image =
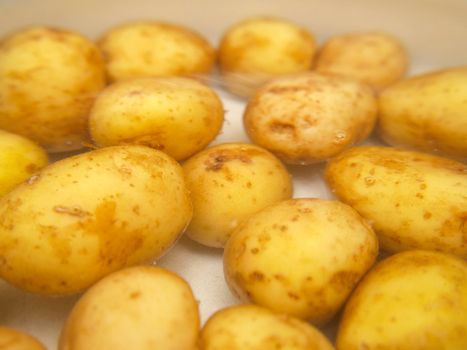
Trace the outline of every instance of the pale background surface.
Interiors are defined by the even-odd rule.
[[[0,36],[27,25],[40,24],[59,26],[79,31],[91,38],[96,38],[109,27],[126,21],[142,19],[156,19],[185,25],[202,33],[215,44],[227,26],[245,17],[255,15],[274,15],[291,19],[310,29],[320,42],[332,35],[351,31],[384,30],[399,36],[406,44],[412,57],[411,74],[448,66],[467,65],[467,0],[269,0],[235,0],[231,1],[199,0],[111,0],[0,0]],[[180,274],[190,283],[199,302],[203,321],[218,309],[237,302],[228,290],[223,278],[221,250],[205,248],[187,239],[182,240],[158,263]],[[56,348],[56,341],[63,322],[77,297],[59,298],[47,298],[31,295],[17,290],[0,281],[0,325],[8,325],[21,329],[38,337],[51,350]],[[326,188],[321,177],[323,165],[306,167],[290,167],[294,177],[295,197],[310,197],[331,198],[332,194]],[[245,101],[219,90],[227,111],[223,132],[214,143],[230,141],[248,141],[244,133],[241,121]],[[332,326],[328,333],[333,334]]]

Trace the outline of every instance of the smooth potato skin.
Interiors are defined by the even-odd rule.
[[[44,149],[30,140],[19,135],[0,130],[0,197],[8,192],[16,185],[20,183],[37,171],[47,165],[48,161],[48,156]]]
[[[273,312],[265,308],[254,305],[241,305],[222,309],[211,316],[204,326],[200,334],[200,350],[250,350],[273,349],[302,350],[330,350],[335,349],[322,333],[306,322],[290,316]]]
[[[26,137],[38,143],[50,152],[60,152],[83,148],[83,142],[88,142],[87,123],[88,112],[95,97],[106,84],[104,65],[100,52],[92,42],[78,34],[66,30],[46,27],[32,27],[7,36],[0,44],[0,128]]]
[[[192,210],[181,167],[166,154],[143,146],[115,146],[101,149],[82,154],[53,163],[0,199],[0,276],[17,287],[40,294],[58,295],[75,293],[86,288],[110,272],[161,256],[175,241],[187,225],[192,215]]]
[[[316,60],[315,70],[322,73],[339,74],[353,78],[371,86],[377,90],[380,90],[403,78],[408,69],[409,61],[408,55],[402,43],[396,38],[388,33],[378,32],[369,32],[367,33],[354,33],[336,36],[329,39],[319,50]]]
[[[315,73],[304,73],[274,79],[260,88],[250,100],[244,114],[244,124],[246,132],[253,142],[269,150],[287,163],[294,164],[310,164],[322,161],[334,156],[351,146],[365,139],[371,132],[376,121],[377,107],[373,91],[368,87],[349,78]]]
[[[387,350],[391,349],[406,350],[462,350],[467,348],[467,262],[449,255],[436,252],[414,250],[396,254],[379,263],[364,277],[346,305],[337,336],[337,350]]]
[[[375,235],[369,225],[350,207],[340,202],[306,198],[284,201],[266,208],[251,217],[232,234],[225,247],[224,254],[224,270],[226,280],[231,290],[244,301],[252,302],[278,312],[309,320],[314,324],[321,325],[329,321],[337,312],[364,273],[372,266],[378,253],[378,243]]]
[[[100,350],[104,349],[123,350],[133,349],[144,350],[162,349],[167,350],[195,350],[200,326],[198,310],[198,305],[188,284],[176,274],[162,268],[149,266],[140,266],[121,270],[106,277],[89,289],[82,297],[74,307],[62,331],[58,350]]]
[[[382,139],[392,145],[412,148],[431,153],[438,153],[467,161],[467,66],[428,73],[410,78],[401,81],[384,90],[378,99],[379,111],[379,132]]]
[[[229,28],[223,36],[219,45],[218,59],[221,73],[227,88],[232,92],[241,96],[251,96],[257,88],[271,78],[281,75],[307,71],[311,69],[316,49],[315,39],[309,31],[289,21],[277,18],[263,17],[253,17],[238,23]]]
[[[110,29],[98,42],[98,46],[103,51],[108,76],[111,81],[117,81],[140,77],[157,76],[184,76],[209,74],[213,67],[216,57],[214,48],[199,34],[187,28],[173,24],[150,21],[143,21],[124,24]]]
[[[5,350],[47,350],[38,340],[31,336],[18,330],[2,326],[0,326],[0,349]]]
[[[292,197],[293,190],[291,177],[287,170],[277,158],[267,151],[254,145],[238,143],[216,145],[195,155],[183,164],[184,171],[194,208],[193,218],[185,233],[192,239],[206,245],[216,247],[223,247],[234,230],[250,216],[267,206]]]
[[[382,249],[391,252],[396,252],[409,249],[422,249],[442,251],[467,258],[467,166],[461,163],[422,153],[386,147],[374,147],[354,147],[330,161],[325,174],[327,182],[337,197],[354,208],[364,217],[370,221],[379,239]]]
[[[89,124],[91,136],[95,143],[102,147],[121,144],[140,144],[161,150],[178,160],[184,159],[206,147],[218,134],[222,126],[224,118],[224,111],[222,102],[214,91],[205,85],[191,79],[176,77],[166,77],[164,78],[142,78],[119,82],[108,87],[97,99],[91,110]]]

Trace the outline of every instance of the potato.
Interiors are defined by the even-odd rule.
[[[106,146],[122,144],[141,144],[161,150],[178,160],[186,158],[206,147],[217,135],[222,127],[224,111],[222,103],[214,91],[197,81],[184,78],[167,77],[165,78],[142,78],[120,82],[110,86],[97,98],[90,115],[90,132],[92,138],[98,146]]]
[[[249,102],[244,114],[244,123],[246,131],[253,142],[271,151],[287,163],[294,164],[309,164],[321,161],[334,156],[350,146],[363,140],[369,135],[373,128],[377,112],[376,101],[372,90],[368,87],[348,78],[314,73],[309,73],[277,78],[259,89]]]
[[[202,244],[214,247],[222,247],[235,229],[247,218],[261,209],[267,206],[291,197],[292,193],[292,180],[286,169],[279,160],[266,150],[253,145],[238,143],[231,143],[218,145],[205,150],[190,158],[183,166],[194,209],[193,218],[186,232],[189,237]]]
[[[269,79],[280,75],[306,71],[311,69],[316,49],[314,36],[307,30],[292,22],[277,18],[255,17],[239,22],[228,29],[221,40],[219,47],[219,62],[221,75],[227,88],[232,92],[241,96],[249,96],[261,85]]]
[[[12,34],[0,41],[0,128],[27,137],[43,146],[50,152],[59,152],[83,148],[83,142],[88,142],[87,127],[87,116],[94,97],[105,86],[105,72],[102,58],[96,46],[89,40],[76,33],[61,29],[45,27],[32,27]]]
[[[400,41],[395,37],[387,33],[381,32],[369,32],[365,33],[354,33],[335,36],[326,41],[319,51],[316,60],[316,72],[338,74],[353,78],[371,86],[377,90],[384,88],[402,78],[405,74],[408,68],[409,59],[406,50]]]
[[[143,146],[115,146],[92,151],[62,160],[47,167],[0,199],[0,277],[16,286],[35,293],[59,295],[75,293],[86,288],[111,271],[159,257],[173,244],[187,225],[192,215],[192,210],[181,167],[166,154]]]
[[[0,130],[0,197],[8,192],[16,185],[25,180],[35,172],[46,165],[48,161],[47,153],[38,145],[24,137],[4,131]]]
[[[369,225],[350,207],[340,202],[306,198],[285,201],[268,207],[252,216],[234,232],[225,247],[224,258],[224,268],[226,280],[231,290],[243,300],[250,301],[273,310],[309,320],[314,324],[321,325],[327,322],[335,315],[357,283],[374,262],[378,253],[378,245],[376,237]]]
[[[253,305],[242,305],[227,308],[216,312],[205,324],[200,335],[200,350],[247,350],[270,349],[305,350],[330,350],[334,349],[328,340],[315,328],[309,324],[293,317],[273,312],[265,308]]]
[[[341,321],[337,337],[337,349],[342,350],[387,350],[391,349],[406,350],[467,350],[467,266],[466,262],[446,254],[417,250],[395,254],[378,264],[361,282],[347,304]]]
[[[98,44],[104,55],[108,75],[111,81],[116,81],[131,78],[153,76],[194,75],[210,73],[215,61],[215,51],[212,47],[201,35],[181,26],[153,21],[143,21],[125,24],[112,28],[103,35]]]
[[[74,307],[62,331],[58,350],[100,350],[104,349],[121,350],[135,349],[142,350],[162,349],[167,350],[195,350],[198,337],[199,323],[198,305],[188,284],[176,274],[158,267],[140,266],[118,271],[106,277],[90,288],[82,297]]]
[[[383,147],[358,147],[347,151],[329,162],[326,171],[326,180],[339,199],[355,208],[360,214],[371,222],[381,244],[381,248],[389,252],[396,252],[409,249],[422,249],[443,251],[467,258],[467,166],[458,162],[422,153]]]
[[[428,152],[439,153],[449,156],[455,157],[467,162],[467,66],[439,71],[413,77],[402,81],[384,90],[379,99],[379,132],[382,139],[391,145],[408,147]]]
[[[47,350],[38,340],[31,336],[18,330],[2,326],[0,326],[0,349],[5,350]]]

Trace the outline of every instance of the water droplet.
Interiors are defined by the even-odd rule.
[[[34,175],[33,175],[27,180],[27,184],[31,185],[35,183],[40,177],[40,175],[36,174]]]
[[[365,176],[364,180],[367,185],[370,186],[374,184],[376,180],[374,177],[370,176],[366,177]]]
[[[346,141],[347,135],[345,131],[339,131],[335,134],[333,142],[336,144],[340,144]]]

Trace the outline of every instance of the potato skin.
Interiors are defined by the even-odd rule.
[[[253,17],[240,22],[229,28],[223,36],[219,45],[218,57],[221,75],[228,89],[235,94],[242,96],[251,96],[257,88],[271,78],[281,75],[307,71],[311,69],[316,49],[315,40],[312,34],[307,30],[289,21],[283,19],[267,17]]]
[[[306,350],[330,350],[335,349],[321,332],[309,324],[299,319],[283,314],[276,313],[262,307],[254,305],[240,305],[223,309],[215,313],[205,324],[200,334],[200,350],[246,350],[269,349]]]
[[[226,280],[231,290],[244,301],[249,301],[276,311],[309,320],[314,324],[321,325],[327,322],[334,316],[364,273],[372,266],[378,253],[378,243],[375,235],[370,226],[350,207],[340,202],[306,198],[284,201],[266,208],[251,217],[232,234],[225,247],[224,254],[224,268]]]
[[[322,161],[365,139],[371,132],[374,126],[377,111],[376,100],[370,88],[349,78],[315,73],[304,73],[275,79],[258,90],[249,102],[244,114],[244,123],[245,129],[252,141],[274,153],[286,163],[295,164],[309,164]]]
[[[40,144],[50,152],[60,152],[83,148],[83,142],[88,142],[87,127],[87,116],[93,100],[105,84],[105,74],[103,61],[100,53],[94,43],[76,33],[67,30],[45,27],[32,27],[12,34],[3,39],[0,44],[0,128],[26,137]]]
[[[182,76],[205,74],[210,73],[215,61],[215,50],[201,35],[187,28],[173,24],[150,21],[128,23],[109,29],[98,42],[99,48],[103,51],[108,76],[111,81],[117,81],[132,78],[154,76]]]
[[[381,262],[365,276],[346,305],[337,336],[337,350],[355,350],[359,349],[378,350],[398,349],[403,350],[462,350],[467,348],[467,262],[449,255],[436,252],[414,250],[396,254]]]
[[[442,251],[467,258],[467,225],[467,166],[461,163],[422,153],[386,147],[357,147],[349,150],[330,161],[326,169],[326,180],[337,197],[357,210],[360,214],[371,222],[381,244],[381,248],[389,252],[396,252],[409,249],[422,249]]]
[[[40,294],[54,295],[71,294],[86,288],[105,275],[115,270],[161,256],[175,241],[187,225],[192,215],[192,210],[181,167],[166,154],[143,146],[115,146],[88,152],[53,163],[0,199],[0,276],[17,287]]]
[[[18,330],[14,329],[8,327],[0,326],[0,349],[5,350],[47,350],[38,340],[31,336]]]
[[[407,71],[409,60],[407,52],[401,42],[395,37],[387,33],[379,32],[369,32],[367,33],[354,33],[336,36],[329,39],[319,50],[316,60],[315,70],[322,73],[339,74],[353,78],[371,86],[377,90],[380,90],[401,79]]]
[[[412,148],[427,152],[445,155],[467,161],[467,66],[433,72],[409,78],[395,84],[383,91],[378,100],[379,110],[379,132],[382,139],[392,145]]]
[[[176,274],[162,268],[149,266],[139,266],[121,270],[106,277],[90,288],[82,297],[74,307],[62,331],[58,350],[98,350],[102,349],[125,350],[129,349],[150,350],[156,349],[177,350],[195,350],[200,324],[198,310],[198,305],[188,284]]]
[[[125,81],[114,84],[105,89],[97,99],[91,111],[89,123],[91,136],[95,143],[102,147],[121,144],[140,144],[161,150],[178,160],[184,159],[206,147],[218,134],[223,124],[224,111],[222,103],[216,93],[208,87],[194,80],[176,77],[166,77],[164,78],[142,78]]]
[[[188,187],[190,191],[194,209],[193,219],[187,229],[186,234],[195,241],[213,247],[222,247],[235,229],[250,216],[267,206],[292,197],[292,179],[287,170],[277,158],[267,151],[254,145],[238,143],[216,145],[197,154],[184,163],[183,167]]]
[[[27,138],[1,130],[0,131],[0,197],[8,192],[16,185],[25,180],[37,171],[47,165],[48,161],[48,156],[44,149]]]

